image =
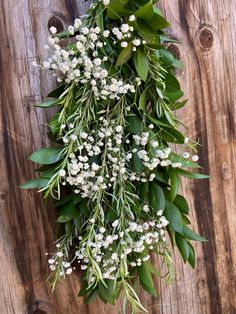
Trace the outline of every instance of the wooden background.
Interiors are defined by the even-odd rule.
[[[236,61],[236,4],[234,0],[167,0],[159,2],[166,16],[172,22],[171,35],[181,40],[181,45],[169,47],[187,66],[178,74],[189,101],[188,107],[181,113],[184,122],[189,128],[190,136],[199,137],[202,144],[200,151],[200,160],[205,172],[211,175],[211,181],[184,182],[183,191],[191,203],[194,228],[209,239],[208,244],[196,244],[198,258],[196,272],[181,263],[178,252],[176,255],[176,268],[179,275],[172,286],[168,287],[162,283],[157,283],[160,294],[160,299],[153,299],[142,293],[142,301],[151,313],[178,314],[236,314],[236,211],[235,170],[236,150],[235,137]],[[48,144],[45,124],[51,113],[36,109],[32,105],[43,98],[54,84],[47,74],[38,72],[32,65],[32,60],[46,58],[43,46],[48,35],[48,26],[56,25],[61,30],[80,14],[84,14],[84,5],[77,0],[1,0],[0,7],[0,146],[0,314],[44,313],[51,314],[100,314],[117,313],[116,309],[96,301],[90,305],[84,305],[83,300],[77,297],[79,286],[78,280],[74,275],[59,285],[53,296],[46,282],[48,271],[46,258],[44,252],[50,251],[54,238],[53,234],[55,213],[53,209],[47,210],[40,194],[33,191],[22,191],[16,186],[34,176],[33,165],[25,158],[34,150]]]

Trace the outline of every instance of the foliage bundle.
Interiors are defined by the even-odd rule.
[[[57,88],[49,94],[50,99],[36,106],[44,109],[55,106],[59,109],[49,123],[50,136],[57,144],[53,147],[42,148],[31,155],[29,159],[40,165],[38,178],[23,184],[21,188],[38,188],[47,197],[51,195],[56,199],[55,207],[59,209],[59,217],[57,221],[60,226],[55,252],[48,260],[52,273],[50,278],[53,288],[58,280],[74,272],[79,268],[83,271],[81,295],[88,303],[97,296],[106,303],[113,304],[120,295],[123,297],[123,313],[130,307],[132,313],[145,310],[138,296],[140,284],[152,297],[157,295],[152,276],[172,280],[175,272],[171,255],[172,247],[177,246],[185,262],[195,267],[195,254],[191,241],[206,241],[190,229],[189,208],[185,198],[179,194],[181,176],[194,179],[206,178],[207,176],[191,171],[187,168],[198,168],[196,150],[197,143],[189,139],[179,131],[180,123],[173,112],[185,106],[186,101],[180,101],[183,95],[178,81],[175,76],[175,70],[182,65],[166,47],[172,41],[163,30],[170,25],[163,17],[154,0],[95,0],[84,19],[76,19],[73,26],[69,26],[67,31],[60,33],[52,26],[48,45],[44,48],[51,50],[51,57],[37,67],[50,70],[59,83]],[[157,270],[150,258],[151,254],[159,257],[159,269]]]

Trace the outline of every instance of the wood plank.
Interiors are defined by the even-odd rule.
[[[202,145],[200,152],[200,161],[205,171],[211,174],[211,182],[184,182],[183,191],[188,197],[193,209],[194,229],[209,238],[209,244],[197,244],[198,264],[196,271],[192,271],[188,266],[184,266],[176,252],[176,268],[179,275],[172,287],[168,287],[162,282],[158,282],[161,298],[156,300],[142,293],[142,299],[150,313],[180,314],[236,313],[235,268],[236,263],[235,166],[235,108],[236,90],[234,86],[236,79],[236,67],[235,44],[236,32],[236,9],[232,1],[214,0],[201,0],[197,2],[179,0],[161,1],[161,5],[167,17],[172,23],[171,34],[181,40],[179,49],[174,46],[170,48],[179,53],[186,66],[178,73],[189,101],[188,107],[181,112],[184,124],[188,126],[191,137],[199,137]],[[0,131],[1,156],[0,171],[2,178],[0,186],[0,274],[1,278],[0,313],[6,314],[43,313],[53,314],[78,313],[87,313],[96,314],[115,313],[114,307],[104,305],[100,302],[96,301],[90,305],[84,305],[83,300],[77,297],[79,286],[78,274],[74,274],[56,288],[56,292],[52,295],[46,281],[48,269],[44,252],[53,250],[55,212],[49,205],[47,210],[40,195],[34,192],[21,192],[17,186],[34,175],[33,165],[25,159],[33,150],[49,144],[46,135],[46,121],[52,113],[36,109],[32,105],[43,98],[55,83],[48,74],[39,72],[32,67],[32,62],[35,58],[42,59],[46,57],[43,45],[48,34],[48,23],[64,28],[80,13],[85,14],[85,4],[80,1],[55,0],[25,1],[10,0],[1,2],[0,37],[1,41],[0,52],[0,110],[1,114]]]

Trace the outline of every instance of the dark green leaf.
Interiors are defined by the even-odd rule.
[[[145,200],[146,198],[149,187],[149,182],[141,182],[139,188],[139,192],[140,198],[141,200]]]
[[[107,13],[108,17],[109,17],[114,20],[120,19],[122,17],[126,15],[127,17],[130,13],[126,8],[125,10],[125,5],[127,4],[129,0],[111,0],[107,9]]]
[[[174,201],[174,203],[178,208],[181,212],[181,213],[188,214],[189,214],[189,207],[187,202],[185,198],[181,195],[177,195]]]
[[[181,102],[174,102],[173,104],[169,104],[168,106],[170,110],[174,111],[180,109],[184,107],[188,100],[185,100]]]
[[[103,15],[103,9],[101,4],[98,4],[96,12],[96,24],[103,32],[104,28]]]
[[[119,290],[117,285],[118,284],[114,285],[115,281],[113,280],[106,280],[106,287],[101,281],[99,284],[99,295],[101,299],[105,301],[105,302],[110,304],[114,304],[118,294]]]
[[[133,171],[140,173],[143,171],[144,167],[143,162],[139,157],[137,153],[133,153],[132,155],[131,162],[131,167]]]
[[[189,247],[188,243],[180,234],[176,233],[175,237],[177,246],[179,250],[179,251],[181,254],[185,263],[186,263],[186,262],[189,258]]]
[[[143,127],[142,121],[134,114],[132,115],[127,116],[127,120],[126,118],[127,124],[127,131],[133,134],[138,134],[142,131]]]
[[[67,204],[60,210],[60,215],[57,221],[61,223],[65,223],[72,220],[74,218],[75,218],[78,213],[78,209],[74,206],[73,202],[71,202]]]
[[[146,4],[141,6],[141,7],[133,14],[137,17],[141,18],[146,21],[151,21],[154,15],[153,4],[152,0],[151,0],[146,3]]]
[[[180,175],[190,179],[205,179],[209,178],[209,176],[204,174],[196,173],[194,173],[189,171],[183,170],[185,169],[176,168],[176,170]]]
[[[153,172],[155,173],[155,176],[156,180],[157,180],[165,184],[168,184],[168,180],[164,177],[162,172],[158,171]]]
[[[150,183],[149,201],[150,204],[153,209],[157,211],[162,210],[165,208],[165,196],[163,190],[157,183],[153,182]]]
[[[164,214],[165,216],[169,222],[169,226],[174,230],[181,234],[183,234],[183,223],[182,216],[178,208],[173,204],[167,201],[166,200],[166,204]]]
[[[155,287],[152,277],[152,271],[149,265],[151,264],[148,262],[144,262],[142,265],[137,268],[137,271],[140,282],[143,288],[150,294],[155,297],[157,296],[156,288]]]
[[[146,106],[148,98],[148,88],[150,87],[147,87],[143,92],[140,97],[139,100],[139,109],[145,111],[146,111]]]
[[[170,172],[171,192],[170,190],[171,197],[171,201],[173,202],[178,193],[180,186],[181,180],[180,182],[180,177],[175,169],[171,169]]]
[[[134,64],[137,72],[140,78],[144,81],[146,81],[148,76],[149,70],[149,60],[146,53],[144,51],[142,47],[139,47],[134,57]]]
[[[59,98],[64,91],[66,87],[66,85],[61,85],[59,86],[48,94],[48,97],[57,98]]]
[[[53,99],[51,100],[47,100],[47,101],[36,104],[35,107],[44,108],[48,108],[53,107],[59,105],[61,104],[59,103],[63,100],[61,99]]]
[[[207,239],[199,235],[194,232],[189,228],[186,226],[184,226],[183,229],[183,233],[184,237],[190,240],[194,241],[207,242]]]
[[[131,43],[129,43],[127,47],[122,50],[119,55],[116,63],[116,67],[120,66],[129,61],[130,57],[131,58],[133,54],[133,44]]]
[[[195,268],[195,262],[196,264],[195,255],[195,251],[193,247],[190,243],[188,243],[189,249],[189,256],[188,261],[192,268]]]
[[[28,181],[25,183],[21,185],[20,184],[20,188],[25,189],[33,189],[42,188],[46,187],[49,181],[49,179],[43,178],[39,178],[35,179]]]
[[[46,165],[55,163],[61,159],[63,157],[59,154],[62,152],[62,148],[52,147],[46,147],[48,148],[43,148],[33,153],[29,158],[32,161],[36,163]]]
[[[148,23],[153,29],[158,30],[166,28],[170,26],[169,22],[166,21],[162,16],[157,13],[154,13],[154,14],[151,20],[148,21]]]

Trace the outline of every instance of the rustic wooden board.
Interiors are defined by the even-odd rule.
[[[196,272],[187,267],[183,265],[176,251],[176,267],[178,274],[173,286],[168,288],[162,281],[157,283],[161,297],[157,299],[149,298],[146,293],[142,293],[142,299],[150,313],[179,314],[236,313],[236,214],[235,168],[234,163],[236,155],[235,133],[236,65],[235,43],[236,35],[236,7],[232,0],[202,0],[196,1],[168,0],[160,2],[166,16],[172,22],[171,35],[181,40],[181,45],[169,47],[185,62],[185,68],[178,74],[190,103],[180,114],[192,137],[198,137],[203,145],[200,150],[200,161],[205,171],[211,174],[211,181],[194,182],[186,181],[183,185],[183,193],[187,195],[193,209],[192,214],[194,229],[209,238],[209,243],[202,245],[197,243],[198,260]],[[0,128],[0,171],[1,175],[0,196],[0,314],[46,313],[50,314],[81,313],[101,314],[116,313],[115,308],[96,301],[90,305],[84,305],[82,300],[76,296],[80,286],[75,274],[58,286],[53,296],[46,282],[48,271],[46,258],[44,253],[53,248],[55,211],[44,204],[40,195],[34,192],[21,191],[17,186],[34,175],[33,165],[25,159],[32,151],[48,144],[45,122],[51,114],[39,109],[35,109],[32,105],[43,98],[54,84],[50,77],[45,73],[40,73],[32,67],[32,60],[46,58],[43,46],[48,34],[48,25],[56,25],[60,30],[67,25],[80,13],[84,14],[85,6],[81,1],[63,0],[3,0],[0,4],[0,104],[1,117]]]

